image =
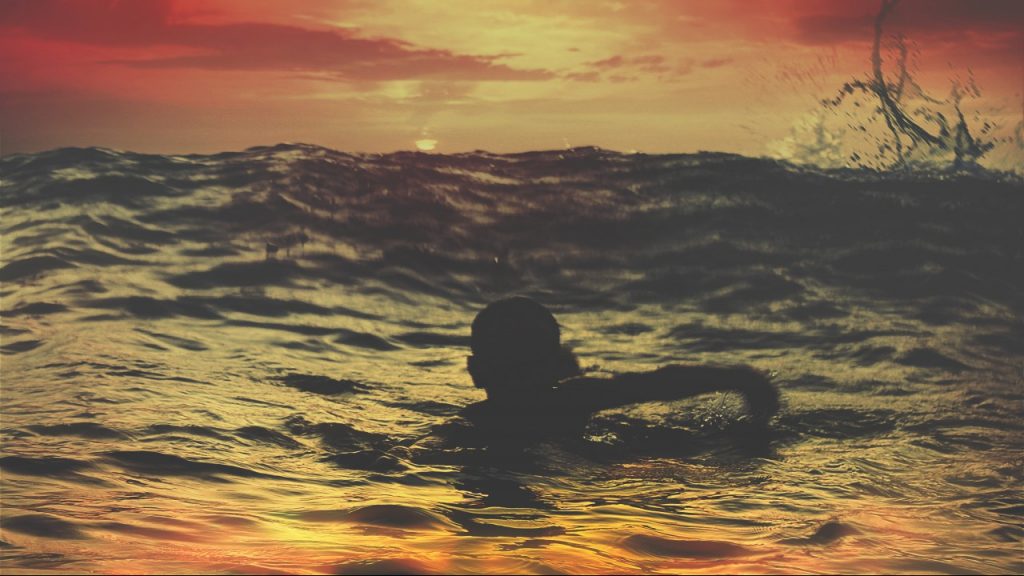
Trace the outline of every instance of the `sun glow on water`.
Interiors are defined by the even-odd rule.
[[[951,181],[920,174],[912,185],[867,171],[805,176],[773,162],[726,155],[628,155],[586,147],[518,155],[353,155],[314,146],[285,144],[224,155],[164,157],[93,148],[1,157],[4,293],[0,420],[1,572],[63,568],[73,572],[412,573],[1019,572],[1019,417],[1019,365],[1008,360],[1019,347],[1012,270],[1018,246],[1014,216],[1024,209],[1018,185],[975,176]],[[460,425],[458,413],[484,396],[465,372],[472,318],[485,303],[512,291],[528,290],[555,304],[562,334],[593,372],[636,372],[679,361],[746,364],[775,372],[786,406],[765,437],[750,439],[735,395],[640,405],[596,416],[583,435],[508,451],[440,434]],[[879,210],[899,205],[899,219]]]

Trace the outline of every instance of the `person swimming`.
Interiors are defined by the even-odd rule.
[[[472,323],[470,345],[472,354],[467,358],[467,368],[475,386],[487,392],[487,399],[466,407],[460,414],[480,436],[505,443],[522,443],[555,436],[582,435],[591,415],[600,411],[644,402],[673,401],[713,392],[738,392],[743,396],[753,424],[765,424],[779,410],[779,393],[767,376],[748,367],[669,365],[647,372],[624,373],[608,377],[584,376],[574,353],[561,343],[559,324],[548,309],[531,298],[517,296],[493,302],[479,312]]]

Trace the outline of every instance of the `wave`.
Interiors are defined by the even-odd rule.
[[[63,537],[193,543],[223,524],[231,531],[293,523],[298,538],[375,536],[481,539],[528,558],[532,548],[579,546],[578,535],[602,532],[600,549],[646,563],[745,561],[782,546],[827,546],[872,523],[824,518],[834,508],[869,497],[921,505],[965,499],[963,490],[986,490],[964,514],[980,537],[1006,542],[1020,535],[992,519],[1019,518],[1013,446],[1019,445],[1019,350],[1024,337],[1019,214],[1024,213],[1024,179],[997,171],[827,169],[725,154],[643,155],[589,148],[499,155],[490,153],[357,155],[307,145],[284,144],[213,155],[161,156],[100,149],[69,149],[0,158],[0,208],[4,406],[4,487],[28,504],[15,516],[4,516],[5,540]],[[641,370],[669,362],[744,363],[775,372],[787,404],[769,432],[752,433],[737,397],[710,397],[681,406],[645,405],[595,416],[579,441],[545,443],[513,454],[481,448],[479,434],[455,420],[462,408],[480,397],[465,375],[470,320],[485,302],[518,292],[550,306],[589,373]],[[374,560],[352,556],[322,562],[313,572],[435,571],[402,546]],[[68,487],[85,488],[96,520],[66,517],[36,496]],[[77,559],[35,556],[20,548],[11,555],[20,567],[51,567]],[[779,529],[760,542],[722,526]],[[125,507],[122,497],[144,499],[144,518]],[[679,528],[718,531],[715,539],[676,534]],[[456,448],[430,444],[448,433]],[[918,472],[949,468],[944,478]],[[269,562],[299,572],[310,567]],[[644,530],[607,530],[626,523]]]

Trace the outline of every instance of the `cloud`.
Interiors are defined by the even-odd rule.
[[[579,81],[600,81],[602,73],[607,74],[606,79],[616,83],[638,80],[637,73],[643,73],[661,75],[681,75],[686,73],[690,70],[683,70],[681,73],[679,68],[673,68],[667,64],[664,56],[657,54],[647,54],[629,57],[621,55],[616,55],[600,60],[587,63],[584,70],[571,73],[564,76],[568,79]]]
[[[181,20],[171,0],[137,0],[118,2],[103,0],[9,0],[0,5],[0,28],[12,28],[45,39],[112,47],[174,46],[184,50],[181,55],[140,60],[117,60],[122,65],[144,68],[186,68],[216,70],[272,70],[329,72],[334,78],[355,81],[373,81],[407,79],[483,80],[544,80],[554,76],[551,72],[540,69],[516,69],[499,62],[505,55],[463,55],[444,50],[424,49],[397,39],[362,37],[350,30],[306,28],[287,24],[249,23],[196,24]]]
[[[714,58],[705,60],[699,64],[704,68],[717,68],[725,66],[733,62],[733,58],[719,57],[721,58]]]
[[[659,73],[663,73],[671,70],[665,63],[665,57],[657,54],[648,54],[628,58],[621,55],[617,55],[601,60],[589,63],[588,66],[597,70],[609,70],[622,68],[626,67],[648,72]]]
[[[619,83],[638,80],[641,73],[656,75],[659,79],[683,77],[693,72],[696,67],[709,69],[721,67],[733,62],[732,58],[714,58],[699,60],[684,58],[673,63],[668,61],[665,56],[658,54],[645,54],[631,57],[617,55],[587,63],[584,70],[569,73],[564,76],[568,80],[591,82],[599,81],[603,78],[614,83]]]
[[[565,78],[569,80],[585,82],[596,82],[600,81],[601,77],[599,73],[595,71],[587,71],[585,72],[574,72],[566,74]]]
[[[971,33],[986,36],[993,42],[1020,42],[1024,35],[1024,3],[1019,0],[903,0],[893,10],[886,23],[888,31],[903,33],[921,41],[938,40],[963,41],[965,35]],[[817,0],[805,0],[795,3],[792,20],[796,41],[807,44],[830,44],[853,41],[868,42],[872,40],[874,20],[880,5],[879,1],[830,2],[824,3]]]

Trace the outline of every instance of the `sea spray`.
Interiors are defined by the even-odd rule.
[[[981,100],[982,93],[971,70],[950,79],[949,95],[942,99],[929,94],[911,72],[915,51],[902,34],[885,35],[885,24],[901,0],[883,0],[874,21],[869,74],[845,82],[834,95],[821,100],[821,107],[799,119],[787,139],[770,146],[775,157],[823,168],[857,167],[882,171],[901,170],[948,172],[977,171],[981,166],[1016,172],[1024,171],[1024,118],[1011,128],[996,118],[998,110],[968,114],[965,110],[966,100]],[[889,57],[883,57],[884,47],[888,47]]]

